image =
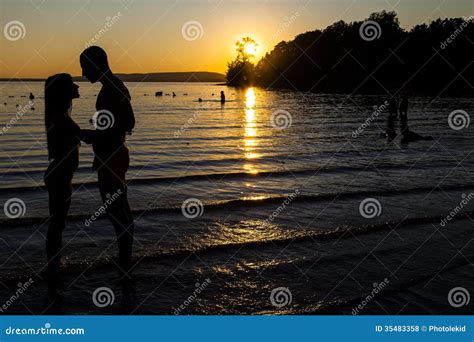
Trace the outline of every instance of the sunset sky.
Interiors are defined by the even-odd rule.
[[[234,44],[242,36],[252,36],[258,44],[257,59],[281,40],[289,40],[299,33],[325,27],[341,19],[346,21],[363,20],[372,12],[383,10],[396,10],[402,27],[410,28],[415,24],[429,21],[438,18],[470,16],[474,13],[473,0],[442,1],[438,0],[367,0],[363,1],[335,0],[278,0],[274,1],[226,0],[182,0],[178,1],[128,0],[71,0],[67,1],[53,0],[0,0],[0,16],[3,34],[0,40],[0,77],[43,77],[59,72],[66,72],[76,75],[80,74],[78,56],[88,42],[98,34],[95,44],[102,47],[108,52],[112,71],[123,73],[139,73],[173,71],[206,71],[225,72],[227,62],[234,57]],[[25,28],[24,37],[16,40],[7,39],[6,25],[14,20],[20,22]],[[191,21],[197,22],[198,35],[183,37],[183,25]]]

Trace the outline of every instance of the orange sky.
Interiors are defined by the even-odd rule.
[[[91,42],[104,48],[108,53],[111,66],[115,72],[128,73],[138,73],[172,71],[206,71],[225,72],[227,61],[234,58],[234,43],[244,36],[252,36],[259,43],[258,58],[280,41],[292,39],[297,34],[318,28],[323,28],[338,20],[364,20],[371,12],[383,10],[397,10],[402,27],[409,28],[417,23],[426,22],[436,18],[469,16],[473,14],[472,0],[446,1],[396,0],[335,1],[327,0],[300,1],[294,0],[254,1],[246,0],[160,0],[95,0],[89,2],[85,0],[0,0],[0,16],[3,34],[0,40],[0,77],[43,77],[63,71],[79,76],[80,72],[78,56],[87,44]],[[183,27],[190,22],[190,31],[183,35]]]

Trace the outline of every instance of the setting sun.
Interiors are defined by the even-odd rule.
[[[253,43],[248,43],[246,44],[244,49],[246,54],[253,56],[255,56],[257,51],[257,45]]]

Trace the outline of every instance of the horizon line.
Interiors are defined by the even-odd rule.
[[[117,72],[113,72],[114,75],[123,76],[130,76],[134,75],[139,76],[153,75],[174,74],[197,74],[201,73],[214,74],[225,77],[225,73],[218,72],[214,71],[164,71],[162,72],[133,72],[129,73]],[[5,81],[44,81],[50,76],[40,77],[30,77],[0,77],[0,81],[4,82]],[[72,79],[84,78],[84,76],[80,75],[71,75]]]

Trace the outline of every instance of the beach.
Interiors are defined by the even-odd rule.
[[[473,257],[474,178],[473,129],[453,130],[448,123],[448,113],[460,108],[472,113],[474,102],[471,98],[436,98],[411,96],[409,109],[410,127],[421,134],[432,136],[433,140],[402,144],[398,139],[388,144],[383,136],[387,112],[377,111],[387,98],[377,95],[320,94],[265,90],[260,88],[238,89],[207,83],[128,83],[137,122],[134,132],[128,139],[131,158],[128,195],[136,223],[133,284],[120,284],[115,267],[116,242],[112,226],[105,216],[95,215],[102,205],[96,183],[98,178],[91,168],[93,155],[91,146],[81,145],[79,168],[73,180],[74,190],[69,220],[63,236],[63,275],[60,287],[62,302],[51,306],[45,283],[38,278],[45,261],[44,240],[48,222],[48,204],[42,176],[47,165],[43,118],[42,83],[0,83],[6,105],[0,105],[1,122],[8,122],[19,110],[16,105],[26,106],[31,88],[38,98],[1,136],[0,165],[0,203],[19,198],[25,205],[21,216],[11,218],[2,211],[0,248],[1,303],[11,302],[3,311],[12,314],[340,314],[468,314],[473,303],[457,308],[448,302],[448,293],[455,287],[473,288],[474,278],[470,261]],[[72,117],[82,128],[89,128],[99,86],[79,82],[81,97],[73,102]],[[93,301],[96,289],[107,288],[107,306]],[[31,282],[18,299],[10,299],[31,278]],[[227,102],[221,106],[219,91],[225,91]],[[272,122],[275,113],[282,114],[283,122]],[[156,98],[156,91],[163,91],[164,95]]]

